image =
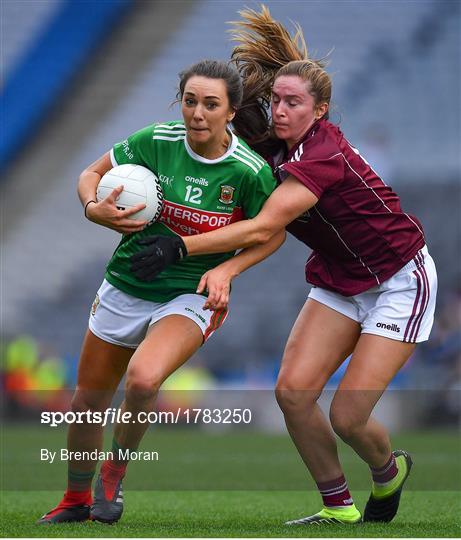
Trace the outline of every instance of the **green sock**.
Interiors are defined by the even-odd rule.
[[[74,492],[83,492],[91,490],[92,480],[95,474],[95,470],[83,472],[68,469],[68,490]]]
[[[119,445],[114,436],[112,442],[112,446],[111,450],[113,454],[114,458],[113,457],[113,462],[118,465],[127,465],[129,461],[129,454],[137,449],[133,448],[125,448]]]

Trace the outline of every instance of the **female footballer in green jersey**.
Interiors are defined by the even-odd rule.
[[[147,237],[157,233],[169,236],[196,234],[214,230],[235,221],[256,216],[275,187],[275,181],[270,168],[263,159],[230,131],[228,124],[238,116],[244,123],[248,109],[240,108],[243,92],[239,73],[225,62],[202,61],[181,73],[178,97],[181,102],[183,121],[150,125],[129,137],[86,168],[79,177],[78,192],[87,218],[97,224],[116,230],[124,235],[107,268],[104,281],[92,306],[88,330],[83,343],[78,372],[78,381],[72,404],[74,411],[103,411],[108,408],[122,377],[126,373],[125,396],[121,411],[131,413],[131,419],[153,409],[157,392],[166,378],[190,358],[226,318],[227,310],[211,312],[202,310],[207,298],[195,292],[203,273],[227,260],[237,274],[267,257],[281,245],[285,237],[284,231],[265,245],[246,249],[234,257],[234,252],[188,258],[173,265],[153,280],[147,281],[142,273],[131,271],[131,258],[144,249]],[[111,459],[104,460],[92,498],[91,487],[97,461],[71,459],[68,463],[68,487],[60,504],[41,518],[38,523],[54,523],[93,520],[112,523],[120,519],[123,509],[122,481],[127,467],[126,453],[137,448],[149,424],[128,422],[115,424]],[[130,218],[141,206],[125,211],[117,209],[115,201],[123,188],[116,189],[104,200],[96,202],[96,188],[101,177],[112,167],[125,163],[140,164],[154,171],[162,183],[164,202],[161,218],[151,225]],[[72,452],[94,452],[102,449],[103,427],[98,423],[70,424],[68,435],[68,449]]]

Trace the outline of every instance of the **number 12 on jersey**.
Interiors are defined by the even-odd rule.
[[[186,191],[185,200],[186,202],[190,202],[196,204],[201,204],[201,197],[203,193],[201,188],[189,185],[186,186]]]

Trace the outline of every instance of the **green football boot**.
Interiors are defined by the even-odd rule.
[[[351,525],[360,523],[362,520],[362,516],[354,504],[349,506],[341,507],[323,507],[321,511],[311,516],[286,522],[285,524],[290,526],[295,525]]]
[[[396,460],[398,471],[397,476],[384,486],[373,484],[372,492],[366,505],[363,520],[365,522],[390,522],[395,516],[398,510],[403,486],[409,475],[412,467],[412,460],[409,454],[402,450],[397,450],[392,452]]]

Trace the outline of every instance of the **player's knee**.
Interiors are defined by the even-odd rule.
[[[104,393],[100,391],[88,391],[82,392],[78,390],[74,393],[71,402],[71,411],[75,413],[91,411],[103,411],[110,405],[110,401]]]
[[[128,373],[125,388],[125,400],[131,403],[140,403],[154,399],[160,387],[162,381],[155,377],[146,377],[142,374],[132,373]]]
[[[351,414],[351,412],[343,408],[334,407],[334,403],[330,409],[330,413],[329,415],[331,424],[334,431],[340,438],[346,442],[352,440],[364,427],[363,423],[360,418],[355,415]]]
[[[295,413],[309,410],[317,401],[320,395],[320,392],[316,390],[305,390],[299,389],[299,379],[290,375],[285,375],[281,373],[276,383],[275,392],[276,399],[282,411],[286,414]]]

